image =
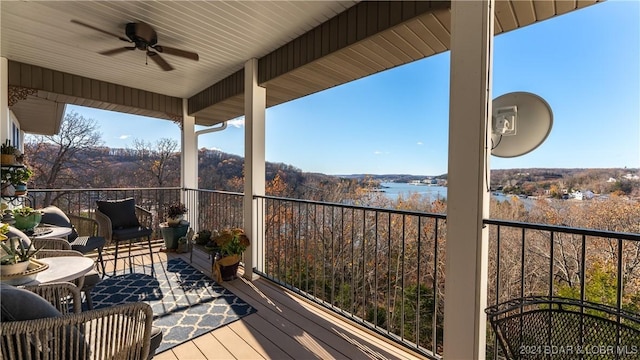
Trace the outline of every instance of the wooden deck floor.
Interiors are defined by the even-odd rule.
[[[156,355],[154,359],[314,359],[422,359],[423,357],[388,341],[349,321],[341,318],[299,297],[283,288],[264,279],[251,282],[241,278],[222,284],[228,289],[258,310],[255,313]],[[211,277],[210,260],[202,251],[194,250],[192,265]],[[158,252],[158,247],[154,247],[154,261],[165,260],[170,257],[180,257],[189,263],[189,254],[169,254]],[[107,265],[113,265],[108,260]]]

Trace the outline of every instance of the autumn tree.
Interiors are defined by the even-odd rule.
[[[100,167],[102,157],[96,152],[96,148],[102,144],[101,133],[98,131],[99,127],[94,119],[86,118],[74,111],[66,114],[61,124],[59,132],[53,135],[27,135],[25,141],[25,159],[35,172],[32,179],[35,188],[43,189],[77,187],[92,187],[94,176],[79,176],[79,174],[89,174]],[[51,204],[51,195],[47,194],[45,205]]]

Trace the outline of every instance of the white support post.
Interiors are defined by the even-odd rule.
[[[266,89],[258,85],[257,77],[258,73],[258,60],[254,58],[245,62],[245,150],[244,223],[245,232],[251,241],[251,245],[244,254],[244,278],[254,280],[253,267],[264,262],[258,262],[258,256],[264,257],[263,247],[264,235],[264,225],[259,223],[265,218],[257,213],[261,210],[258,205],[258,201],[253,199],[254,195],[265,195],[265,135]]]
[[[444,315],[444,356],[449,359],[485,359],[486,314],[488,247],[488,231],[483,226],[483,219],[489,216],[489,173],[490,139],[487,130],[491,128],[491,106],[493,23],[493,0],[473,1],[452,1],[451,6],[452,19],[450,85],[450,100],[448,176],[446,277]]]
[[[187,188],[194,189],[198,189],[198,161],[197,136],[195,130],[195,117],[188,115],[188,99],[183,99],[183,118],[181,136],[181,186],[183,189]],[[194,205],[192,205],[193,209],[189,209],[187,219],[195,229],[195,221],[197,221],[198,205],[197,201],[198,197],[196,195]],[[184,193],[181,193],[182,202],[185,202]]]
[[[0,57],[0,121],[1,131],[0,138],[2,143],[11,138],[10,129],[11,131],[8,103],[8,59],[4,57]]]

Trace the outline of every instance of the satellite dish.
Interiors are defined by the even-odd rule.
[[[537,95],[526,92],[513,92],[501,96],[493,100],[492,155],[505,158],[521,156],[530,152],[542,144],[549,134],[552,127],[553,119],[552,111],[548,103]]]

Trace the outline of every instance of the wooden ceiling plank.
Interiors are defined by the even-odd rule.
[[[556,14],[559,15],[575,10],[577,6],[576,0],[561,0],[555,2],[556,6]]]
[[[448,50],[448,44],[441,41],[428,27],[422,20],[418,21],[413,21],[406,24],[409,29],[416,34],[417,37],[423,40],[424,43],[432,49],[434,53],[442,52]]]
[[[555,9],[553,1],[543,1],[537,0],[533,1],[534,9],[537,21],[545,20],[555,16]]]
[[[528,25],[534,23],[536,20],[534,7],[533,0],[518,0],[514,1],[511,1],[512,8],[513,8],[517,23],[518,23],[519,27]]]
[[[450,39],[451,35],[449,30],[434,16],[431,14],[427,14],[429,15],[425,16],[423,21],[425,25],[429,30],[438,40],[441,43],[448,49],[450,45]]]
[[[389,39],[391,35],[387,33],[382,35],[390,41],[395,43],[405,51],[411,58],[415,60],[434,54],[434,51],[413,32],[407,26],[400,26],[393,29],[393,35],[396,40]]]
[[[517,23],[510,1],[504,0],[500,0],[495,2],[495,17],[499,22],[501,26],[502,32],[506,32],[517,28]]]

